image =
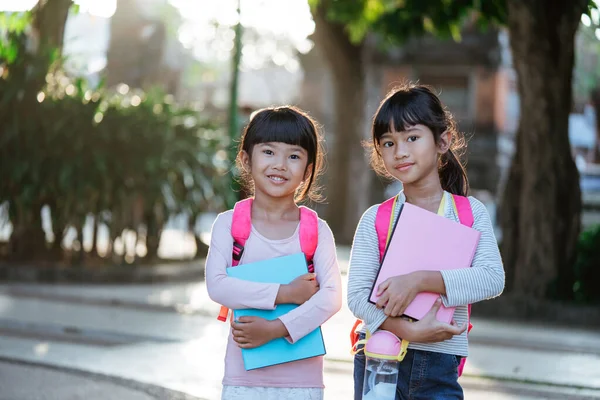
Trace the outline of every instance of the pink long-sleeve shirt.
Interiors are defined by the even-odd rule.
[[[233,241],[231,234],[232,216],[231,210],[219,215],[213,224],[211,242],[206,264],[206,281],[208,293],[212,300],[231,309],[252,308],[270,310],[275,309],[275,301],[280,285],[251,282],[230,277],[226,273],[226,268],[231,266],[231,260]],[[333,236],[326,222],[319,219],[318,230],[318,244],[313,260],[320,289],[311,299],[279,318],[288,330],[291,342],[297,341],[321,325],[340,310],[342,301],[342,289]],[[225,359],[225,373],[222,385],[241,386],[304,388],[323,388],[323,357],[316,357],[249,371],[245,370],[240,349],[234,341],[230,330]],[[260,234],[253,226],[244,251],[240,264],[250,263],[272,258],[301,252],[298,227],[291,237],[279,240],[271,240]]]

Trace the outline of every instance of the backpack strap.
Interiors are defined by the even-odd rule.
[[[470,202],[468,198],[463,196],[453,194],[452,198],[456,212],[458,216],[460,223],[464,225],[472,228],[474,221],[472,209]],[[468,306],[468,313],[469,323],[467,332],[470,332],[473,327],[470,321],[471,311],[471,303]],[[461,359],[465,360],[466,358]]]
[[[453,200],[455,209],[459,219],[460,223],[466,226],[471,227],[473,226],[474,220],[472,209],[470,202],[468,198],[463,196],[453,194],[452,198]],[[466,361],[466,357],[462,357],[458,367],[458,374],[459,378],[462,375]],[[467,335],[473,327],[470,321],[472,306],[470,303],[468,306],[468,322]]]
[[[375,226],[378,242],[380,258],[380,262],[382,261],[392,231],[393,223],[393,212],[397,202],[398,196],[394,196],[380,204],[377,209],[375,220]],[[360,319],[357,319],[350,333],[350,340],[353,347],[355,346],[359,336],[356,332],[357,329],[362,322]]]
[[[301,249],[306,258],[309,272],[314,274],[314,268],[313,259],[318,243],[318,217],[315,211],[303,206],[300,206],[300,221],[299,232]]]
[[[452,197],[454,204],[455,209],[461,224],[469,227],[473,227],[474,219],[473,214],[470,202],[468,198],[460,195],[453,194]]]
[[[243,254],[246,242],[250,235],[251,229],[251,214],[252,198],[247,198],[236,203],[233,210],[231,233],[233,238],[232,257],[232,266],[238,266]],[[226,306],[221,306],[217,319],[224,322],[226,321],[230,310]]]
[[[383,256],[392,230],[393,222],[393,213],[397,200],[398,196],[395,196],[387,200],[380,204],[377,210],[375,221],[375,227],[378,239],[380,259],[380,263],[383,259]]]
[[[236,203],[234,207],[232,221],[231,232],[234,242],[232,252],[232,266],[237,266],[243,254],[245,244],[251,233],[251,214],[252,198],[247,198]]]

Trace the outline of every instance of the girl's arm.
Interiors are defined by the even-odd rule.
[[[444,306],[451,307],[474,303],[495,297],[501,294],[504,288],[505,280],[505,275],[499,250],[490,219],[485,206],[475,198],[469,197],[474,217],[473,228],[481,232],[481,236],[472,264],[471,268],[440,271],[446,293],[441,295]]]
[[[378,206],[377,205],[368,209],[363,215],[358,225],[353,241],[349,264],[347,300],[350,310],[356,317],[364,322],[370,332],[375,332],[384,322],[387,318],[383,311],[368,301],[374,283],[380,266],[379,248],[376,230],[375,229],[375,218]],[[398,322],[397,326],[404,326],[403,322]]]
[[[374,332],[378,329],[383,329],[394,333],[399,337],[412,341],[425,342],[441,342],[461,333],[467,328],[440,322],[435,319],[435,307],[429,312],[428,316],[419,321],[413,323],[398,317],[389,317],[380,309],[368,301],[375,280],[380,266],[378,241],[375,229],[375,218],[378,206],[373,206],[365,212],[357,228],[352,247],[348,280],[348,305],[353,314],[364,322],[370,332]]]
[[[318,245],[313,260],[315,268],[316,278],[321,288],[309,300],[293,310],[279,318],[289,334],[288,339],[292,344],[320,326],[341,309],[342,301],[342,287],[336,252],[334,239],[330,229],[324,221],[319,220]]]
[[[210,298],[217,303],[232,309],[239,309],[252,308],[268,310],[273,310],[277,304],[278,292],[280,302],[289,300],[283,290],[279,293],[281,287],[286,285],[253,282],[230,277],[226,274],[226,268],[231,266],[233,240],[231,234],[232,211],[228,211],[219,215],[213,224],[211,236],[211,242],[206,262],[205,273],[207,290]]]
[[[413,341],[421,343],[435,343],[451,339],[455,335],[460,335],[467,329],[467,323],[459,327],[454,321],[450,324],[441,322],[436,319],[436,315],[442,303],[439,297],[430,310],[421,320],[414,322],[410,322],[400,318],[387,318],[381,326],[381,329],[387,330],[394,333],[399,337],[407,340],[411,342]]]

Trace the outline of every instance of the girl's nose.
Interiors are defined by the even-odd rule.
[[[286,162],[285,158],[278,158],[275,162],[273,166],[274,169],[281,170],[285,170],[287,169]]]
[[[407,147],[403,144],[402,145],[401,143],[396,146],[396,150],[394,156],[397,160],[405,158],[408,156],[408,151]]]

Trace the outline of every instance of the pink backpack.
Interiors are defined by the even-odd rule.
[[[380,204],[377,211],[375,223],[379,246],[380,262],[382,261],[388,241],[389,234],[393,226],[393,213],[397,197],[397,195]],[[452,194],[452,199],[458,215],[460,223],[469,227],[473,226],[474,220],[471,206],[467,197]],[[358,335],[355,331],[363,321],[357,319],[350,333],[351,344],[353,349],[358,339]],[[458,375],[461,377],[467,357],[462,357],[461,361],[458,368]],[[471,305],[468,305],[468,315],[469,321],[468,332],[470,332],[473,326],[470,322],[471,309]]]
[[[233,211],[231,232],[233,239],[232,262],[232,266],[238,266],[242,256],[246,242],[250,235],[252,226],[251,215],[252,198],[247,198],[236,203]],[[304,206],[300,206],[300,221],[299,232],[301,248],[306,257],[309,272],[314,273],[314,268],[313,259],[318,243],[318,218],[316,212]],[[222,305],[218,316],[218,320],[225,322],[229,313],[229,309]]]

